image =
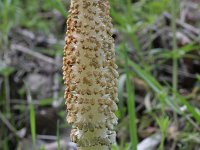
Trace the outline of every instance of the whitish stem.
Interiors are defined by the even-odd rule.
[[[109,13],[110,6],[108,0],[72,0],[67,23],[68,27],[66,38],[66,45],[64,50],[63,69],[63,76],[66,87],[65,95],[68,115],[66,120],[72,125],[71,140],[77,144],[79,150],[106,150],[110,149],[112,144],[115,143],[116,134],[113,127],[117,124],[117,119],[114,113],[117,109],[116,101],[118,101],[117,95],[118,79],[118,72],[116,71],[117,67],[115,63],[114,42],[111,31],[112,27],[111,20]]]

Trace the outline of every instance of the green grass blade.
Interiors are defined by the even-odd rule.
[[[129,65],[134,69],[134,70],[143,80],[147,82],[150,87],[158,94],[159,98],[159,100],[163,101],[164,100],[166,104],[172,108],[176,113],[184,115],[183,114],[182,112],[181,112],[177,103],[177,101],[174,101],[171,96],[170,96],[166,93],[164,88],[156,81],[156,79],[144,70],[142,70],[139,66],[129,59],[128,60]],[[192,113],[191,114],[195,119],[199,124],[200,122],[200,115],[193,106],[188,103],[186,99],[181,96],[178,92],[175,92],[176,96],[181,103],[187,107],[188,112]],[[119,55],[122,56],[123,56],[123,54]],[[125,58],[124,56],[123,58]]]
[[[31,131],[32,141],[33,146],[33,150],[36,150],[36,125],[35,114],[35,110],[34,105],[32,101],[32,97],[30,91],[30,90],[26,82],[24,82],[27,90],[27,98],[29,105],[29,116],[30,114],[29,118]]]
[[[132,61],[129,59],[128,62],[129,64],[140,77],[146,81],[155,92],[160,92],[162,90],[162,86],[150,75],[136,64]]]
[[[162,103],[164,100],[166,104],[167,104],[174,110],[178,113],[181,113],[178,106],[177,107],[177,102],[171,100],[171,98],[167,95],[165,91],[167,91],[159,84],[160,83],[156,81],[156,79],[144,70],[143,70],[136,64],[130,60],[129,59],[129,64],[134,70],[143,80],[147,82],[149,86],[153,89],[158,96]]]
[[[35,113],[34,106],[32,102],[32,100],[29,105],[30,117],[30,121],[31,133],[32,137],[33,149],[35,150],[36,146],[36,133],[35,118]]]
[[[128,60],[128,65],[130,65],[138,76],[144,80],[154,91],[158,96],[159,99],[162,103],[163,101],[167,104],[174,110],[178,113],[181,113],[178,106],[177,107],[177,102],[171,100],[171,98],[167,95],[165,91],[166,91],[153,76],[152,76],[146,71],[129,59]],[[123,59],[125,58],[123,53],[121,52],[120,51],[120,55],[122,58]]]
[[[130,66],[132,66],[134,70],[143,80],[147,82],[149,86],[153,89],[158,96],[159,98],[159,100],[163,101],[161,102],[165,101],[165,103],[169,106],[175,111],[180,114],[181,113],[177,104],[177,102],[172,100],[170,96],[167,95],[166,91],[167,90],[163,88],[159,83],[159,82],[156,81],[156,79],[144,70],[143,70],[136,64],[130,60],[129,59]]]
[[[128,53],[124,52],[125,56],[125,60],[126,62],[125,66],[126,74],[126,85],[128,96],[128,106],[129,120],[129,124],[131,140],[132,148],[133,150],[137,150],[138,137],[137,136],[136,120],[136,116],[135,112],[136,114],[135,105],[135,98],[134,91],[133,87],[131,83],[130,74],[128,67],[128,59],[127,54]]]
[[[200,126],[200,114],[196,109],[196,108],[189,104],[189,102],[182,96],[177,92],[174,92],[176,97],[183,103],[181,104],[184,104],[186,106],[188,113],[189,111],[198,123]]]

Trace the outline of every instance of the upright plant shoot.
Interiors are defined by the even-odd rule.
[[[109,150],[112,144],[115,143],[116,133],[113,128],[117,123],[117,119],[114,113],[117,109],[116,101],[118,100],[117,96],[118,78],[117,66],[115,62],[114,41],[112,37],[112,27],[111,18],[109,14],[110,5],[108,0],[72,0],[67,23],[68,26],[66,36],[66,44],[64,49],[63,70],[63,76],[66,87],[65,95],[67,108],[67,122],[72,125],[71,140],[76,143],[79,150]]]

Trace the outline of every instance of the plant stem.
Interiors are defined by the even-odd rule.
[[[124,53],[125,54],[125,58],[126,64],[125,63],[126,77],[126,85],[128,96],[128,106],[129,120],[129,124],[131,140],[132,148],[133,150],[137,150],[138,137],[137,136],[136,120],[135,107],[135,101],[134,88],[131,83],[130,77],[130,73],[128,67],[128,58],[126,50]]]
[[[178,53],[177,44],[176,33],[177,29],[176,24],[176,9],[177,5],[176,4],[176,0],[171,3],[172,7],[171,5],[172,17],[172,22],[171,26],[172,24],[173,40],[173,67],[172,65],[173,69],[172,81],[173,95],[173,99],[176,100],[176,95],[175,93],[178,89],[178,59],[176,54]],[[176,126],[178,127],[178,121],[177,114],[174,112],[173,114]],[[176,145],[176,140],[174,140],[173,145]]]
[[[25,82],[24,81],[27,91],[27,98],[29,105],[29,118],[31,131],[33,150],[36,150],[36,122],[35,109],[33,103],[31,94],[28,84]]]
[[[171,10],[172,8],[171,12],[172,10],[172,24],[173,40],[173,67],[172,65],[173,69],[172,82],[173,93],[173,97],[174,101],[176,99],[176,95],[175,93],[178,89],[178,60],[176,56],[176,55],[178,52],[177,46],[176,31],[177,31],[176,24],[176,8],[177,4],[176,6],[176,1],[171,4],[172,5]],[[177,116],[175,112],[174,115],[175,122],[177,125]]]
[[[159,150],[164,150],[164,148],[165,136],[166,136],[165,133],[162,132],[161,134],[162,134],[160,146],[159,145]]]
[[[176,56],[177,52],[177,47],[176,32],[177,31],[176,24],[176,3],[173,2],[172,5],[172,24],[173,40],[173,53],[174,51],[173,60],[173,75],[172,79],[173,77],[172,81],[173,91],[177,91],[178,87],[178,70],[177,72],[178,68],[178,61]],[[173,93],[173,97],[175,98],[175,96]]]

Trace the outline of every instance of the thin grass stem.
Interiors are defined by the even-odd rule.
[[[176,14],[176,1],[174,4],[174,2],[170,5],[172,5],[171,9],[172,13],[172,24],[173,40],[173,68],[172,72],[173,72],[172,82],[173,90],[176,91],[177,91],[178,87],[178,60],[176,56],[177,52],[178,54],[177,46],[176,31],[177,33],[176,21],[176,17],[177,19]],[[173,93],[173,97],[175,98],[175,96]]]
[[[128,67],[128,58],[127,53],[128,52],[124,51],[125,58],[125,62],[126,78],[126,86],[128,97],[128,108],[129,120],[129,124],[131,140],[132,150],[137,150],[138,137],[137,136],[136,119],[135,101],[134,87],[133,86],[131,83],[130,74]]]

